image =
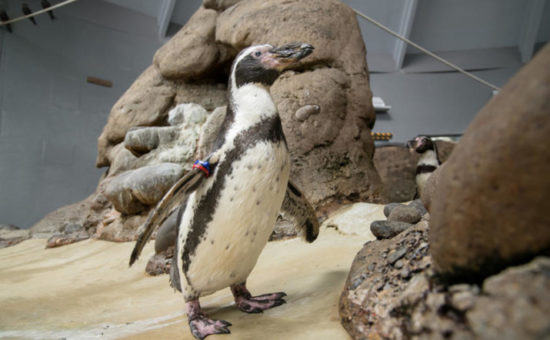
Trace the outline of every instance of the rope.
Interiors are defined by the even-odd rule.
[[[352,8],[355,13],[388,33],[400,39],[409,44],[442,63],[471,78],[488,87],[492,88],[493,90],[500,91],[500,88],[478,77],[471,73],[448,61],[440,57],[428,50],[417,44],[405,37],[397,33],[375,20],[369,17],[361,12],[357,10]]]
[[[45,9],[39,10],[27,15],[22,16],[6,21],[0,21],[0,26],[3,26],[9,24],[26,19],[42,14],[55,9],[58,8],[62,7],[78,0],[67,0],[65,1],[60,3],[52,6]]]

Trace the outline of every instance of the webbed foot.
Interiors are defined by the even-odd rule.
[[[200,305],[198,299],[195,299],[186,303],[187,316],[189,321],[189,325],[192,335],[197,339],[201,340],[205,338],[209,335],[216,334],[229,334],[230,330],[227,328],[232,325],[228,321],[209,319],[201,310]]]
[[[245,283],[240,284],[231,286],[231,290],[234,296],[236,305],[241,311],[248,313],[261,313],[265,310],[279,306],[287,302],[283,299],[287,294],[283,292],[272,293],[256,296],[252,296],[250,292],[247,289]]]
[[[223,320],[216,320],[210,319],[203,315],[199,315],[194,319],[189,321],[189,326],[192,334],[196,338],[201,340],[205,338],[209,335],[216,334],[229,334],[231,331],[227,328],[232,325],[228,322]]]

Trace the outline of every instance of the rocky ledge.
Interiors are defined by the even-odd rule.
[[[340,298],[340,315],[343,326],[354,339],[541,339],[550,337],[550,322],[547,316],[550,311],[550,257],[539,257],[524,265],[510,268],[477,284],[462,283],[445,285],[432,268],[432,259],[429,253],[428,232],[428,221],[424,220],[391,239],[367,242],[355,258],[343,292]]]

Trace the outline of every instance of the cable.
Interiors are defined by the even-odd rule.
[[[30,14],[19,17],[5,21],[0,21],[0,26],[2,26],[19,21],[32,17],[42,14],[55,9],[58,8],[62,7],[78,0],[67,0],[65,1],[60,3],[44,9],[36,11]]]
[[[377,21],[369,17],[361,12],[357,10],[352,8],[355,13],[388,33],[400,39],[409,44],[442,63],[469,77],[494,90],[500,91],[500,88],[478,77],[471,73],[448,61],[440,57],[428,50],[395,32]]]

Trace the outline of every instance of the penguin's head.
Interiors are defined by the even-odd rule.
[[[232,85],[238,87],[248,83],[256,83],[269,86],[274,82],[282,71],[312,53],[314,48],[310,44],[304,43],[291,43],[279,47],[275,47],[269,44],[252,46],[241,51],[234,61],[231,70],[231,77]]]
[[[434,143],[431,139],[430,137],[424,136],[417,136],[416,138],[407,142],[407,145],[411,151],[415,151],[418,153],[423,153],[426,151],[430,150],[434,150]]]

